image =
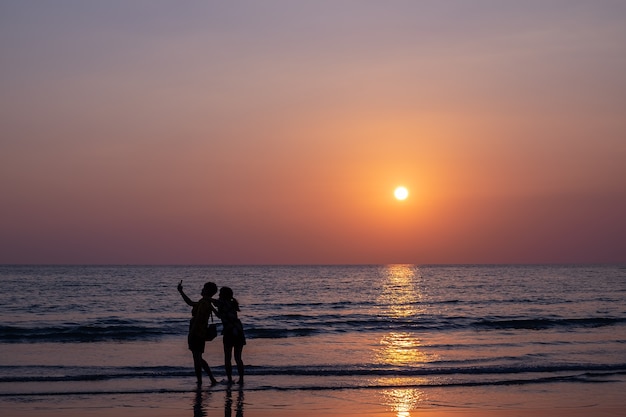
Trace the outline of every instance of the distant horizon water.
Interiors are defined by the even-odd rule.
[[[469,262],[465,263],[461,262],[457,263],[452,262],[446,263],[420,263],[410,262],[366,263],[10,263],[0,263],[0,266],[20,266],[61,267],[65,266],[70,267],[315,267],[319,266],[326,267],[380,266],[401,265],[416,267],[466,267],[471,266],[482,267],[505,267],[509,266],[516,267],[531,267],[535,266],[539,267],[543,266],[548,267],[571,266],[626,266],[626,261],[612,261],[610,262],[479,262],[475,263]]]

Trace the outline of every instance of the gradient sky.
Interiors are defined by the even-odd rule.
[[[567,262],[626,262],[626,1],[499,1],[370,1],[366,0],[266,1],[1,1],[0,9],[0,263],[161,264],[556,263]],[[392,190],[402,184],[412,192],[406,202],[395,201]]]

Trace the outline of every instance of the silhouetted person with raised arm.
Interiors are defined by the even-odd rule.
[[[177,288],[183,299],[188,305],[192,307],[192,317],[190,321],[188,336],[188,345],[193,355],[194,367],[198,386],[202,385],[202,368],[207,372],[213,386],[218,383],[213,376],[208,363],[203,359],[202,354],[204,353],[208,322],[210,316],[214,310],[211,304],[211,297],[217,293],[217,287],[215,283],[211,282],[207,282],[204,286],[201,293],[202,297],[199,301],[194,302],[183,292],[182,279]]]
[[[231,359],[232,361],[233,351],[239,376],[238,384],[244,384],[244,364],[242,358],[242,351],[246,341],[242,324],[238,317],[239,307],[238,301],[234,298],[232,289],[228,287],[221,287],[218,300],[212,300],[217,307],[217,316],[221,319],[223,326],[223,332],[222,330],[224,349],[225,369],[229,384],[232,383],[232,368]]]

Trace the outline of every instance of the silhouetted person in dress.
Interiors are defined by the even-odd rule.
[[[193,355],[194,367],[198,386],[202,385],[202,368],[207,372],[213,386],[218,383],[213,376],[209,366],[202,356],[204,352],[208,321],[214,309],[211,303],[211,299],[217,292],[217,287],[215,283],[207,282],[204,286],[201,293],[202,297],[199,301],[194,302],[183,292],[182,279],[177,288],[179,292],[186,303],[192,307],[192,317],[190,321],[188,336],[188,345]]]
[[[246,341],[242,324],[238,317],[239,307],[238,301],[234,298],[232,289],[228,287],[222,287],[220,290],[219,298],[212,301],[217,307],[217,316],[221,319],[223,326],[222,332],[224,349],[225,369],[229,384],[232,383],[232,366],[231,362],[234,351],[234,356],[239,376],[238,384],[244,384],[244,364],[242,358],[242,351]]]

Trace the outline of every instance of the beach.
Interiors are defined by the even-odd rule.
[[[451,416],[624,416],[626,384],[626,269],[620,266],[449,266],[377,265],[372,266],[216,267],[44,267],[0,266],[0,278],[6,290],[0,296],[0,415],[20,417],[51,416],[235,416],[239,417],[300,416],[444,417]],[[244,349],[246,386],[226,385],[221,337],[207,343],[204,355],[220,384],[197,388],[185,336],[191,311],[175,289],[182,279],[187,292],[197,298],[203,283],[209,279],[232,286],[241,305],[241,316],[248,341]]]

